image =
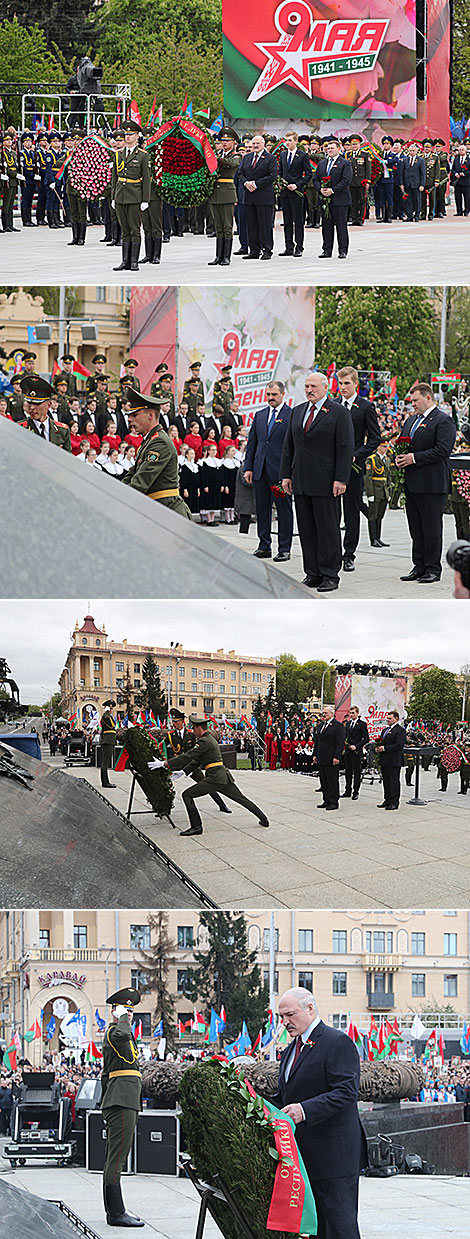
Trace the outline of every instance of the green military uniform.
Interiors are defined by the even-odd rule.
[[[166,747],[168,758],[178,757],[194,748],[196,744],[196,738],[194,733],[185,727],[184,730],[176,729],[160,733]],[[217,792],[212,792],[211,797],[222,812],[230,813],[231,812]],[[201,769],[195,769],[190,772],[190,776],[194,781],[199,782],[204,779],[204,775]],[[173,715],[178,716],[174,710]],[[180,718],[185,716],[179,715]]]
[[[15,198],[18,187],[18,180],[19,166],[17,156],[13,150],[3,147],[3,161],[2,174],[6,179],[2,181],[3,189],[2,214],[2,227],[5,232],[10,232],[14,231],[13,224],[13,213]]]
[[[228,383],[228,392],[230,396],[230,400],[234,400],[234,388],[232,380],[227,376],[226,376]],[[219,395],[221,386],[223,379],[219,379],[214,383],[213,394],[214,397]]]
[[[438,173],[436,191],[436,216],[439,218],[445,218],[446,214],[446,193],[449,176],[449,160],[445,145],[436,140],[436,155],[438,166]]]
[[[175,398],[170,386],[169,388],[162,386],[162,380],[152,383],[150,392],[151,396],[158,398],[160,402],[165,402],[170,404],[170,409],[168,414],[169,424],[173,421],[176,413],[175,402]],[[162,378],[166,378],[165,374]]]
[[[67,451],[71,452],[70,428],[66,425],[55,421],[49,415],[48,419],[49,423],[49,442],[62,448]],[[42,435],[40,428],[41,423],[28,416],[26,420],[20,423],[20,424],[40,437],[47,437]]]
[[[126,375],[119,380],[119,392],[124,396],[126,388],[134,388],[132,389],[140,393],[140,382],[135,373],[129,374],[126,371]]]
[[[380,544],[382,520],[385,514],[390,497],[389,479],[390,475],[390,463],[387,456],[383,456],[376,451],[366,460],[364,483],[364,493],[369,500],[368,511],[369,537],[372,545]]]
[[[201,398],[200,394],[194,390],[189,389],[187,393],[184,397],[188,406],[188,416],[195,418],[197,416],[196,411],[197,405],[203,401],[204,397]]]
[[[133,1007],[141,1000],[137,991],[121,990],[106,1000],[114,1006],[127,1006],[128,1013],[120,1015],[117,1022],[109,1025],[106,1031],[103,1044],[103,1070],[101,1078],[102,1092],[101,1108],[106,1125],[106,1153],[103,1179],[104,1199],[108,1223],[122,1226],[143,1225],[140,1220],[126,1213],[122,1198],[120,1180],[132,1144],[142,1099],[141,1073],[138,1064],[138,1048],[131,1029],[130,1018]]]
[[[161,262],[162,242],[162,197],[152,177],[151,179],[149,205],[148,209],[142,213],[142,220],[144,231],[145,257],[142,262],[148,262],[158,266]]]
[[[109,770],[113,765],[114,753],[116,741],[116,726],[115,721],[111,713],[112,705],[108,702],[101,719],[101,734],[100,738],[101,756],[101,785],[105,787],[112,787],[113,785],[109,783]]]
[[[95,373],[87,377],[85,386],[86,394],[94,394],[97,389],[97,381],[100,376],[98,371],[95,370]],[[98,354],[92,360],[92,364],[95,365],[98,363],[106,364],[106,356]]]
[[[422,201],[421,220],[432,220],[434,216],[436,197],[436,188],[440,179],[440,167],[437,155],[433,151],[424,150],[423,154],[426,170],[426,174]]]
[[[111,197],[115,204],[116,213],[122,232],[122,264],[116,270],[138,270],[138,262],[141,233],[141,214],[140,203],[145,202],[150,203],[151,184],[149,158],[147,152],[136,145],[132,150],[116,151],[113,162],[111,185]],[[126,122],[123,126],[124,132],[138,132],[138,127],[132,122]]]
[[[11,418],[16,422],[24,422],[24,399],[23,394],[15,393],[9,397],[7,411]]]
[[[307,202],[307,227],[320,227],[320,210],[318,192],[314,184],[314,180],[318,164],[323,157],[322,152],[320,150],[313,152],[307,151],[308,158],[312,169],[312,175],[311,180],[307,183],[305,191]]]
[[[224,412],[220,416],[221,428],[224,424],[224,416],[231,413],[231,403],[233,396],[229,390],[223,391],[219,388],[217,392],[214,390],[212,401],[212,411],[214,414],[216,405],[222,406]]]
[[[234,182],[234,178],[240,163],[240,157],[235,150],[229,151],[224,150],[218,155],[217,178],[209,200],[209,204],[214,222],[216,237],[216,257],[210,265],[229,265],[231,256],[232,244],[234,210],[237,199],[237,194]],[[228,137],[238,140],[234,130],[227,129],[220,132],[219,138]]]
[[[94,394],[94,398],[96,402],[96,416],[104,415],[107,413],[108,399],[109,394],[107,390],[105,391],[96,390]]]
[[[124,475],[122,479],[123,484],[129,485],[181,515],[191,520],[191,515],[179,492],[178,463],[177,452],[171,439],[161,427],[155,425],[145,437],[137,452],[134,465]]]
[[[70,415],[70,410],[69,401],[66,395],[58,393],[57,397],[58,403],[57,411],[59,420],[64,421],[65,418],[65,424],[68,424],[68,419]]]
[[[457,470],[452,470],[451,477],[452,482],[450,498],[450,506],[454,517],[457,539],[461,539],[470,540],[470,508],[467,501],[461,493],[457,485],[457,480],[458,474]],[[468,451],[468,445],[460,431],[458,431],[454,448],[454,453],[458,453],[461,451]]]
[[[354,143],[347,157],[352,166],[352,178],[350,186],[351,198],[351,224],[362,225],[365,219],[367,187],[363,182],[371,183],[371,164],[369,155],[359,149],[355,149],[358,144]]]
[[[77,379],[74,374],[63,369],[60,376],[62,380],[67,382],[67,395],[69,399],[71,399],[77,396]],[[62,364],[64,361],[75,360],[68,356],[61,358]]]
[[[195,395],[196,401],[204,402],[205,397],[203,381],[199,378],[197,381],[197,387],[195,391]],[[183,400],[187,400],[190,393],[190,389],[189,385],[191,381],[191,377],[184,381],[183,392]]]
[[[201,738],[187,752],[169,759],[168,766],[170,770],[182,770],[186,773],[195,775],[197,779],[196,786],[185,788],[182,797],[190,822],[190,829],[181,834],[201,834],[203,830],[201,818],[195,800],[204,796],[210,796],[217,792],[234,801],[258,818],[261,825],[269,826],[268,820],[259,807],[245,796],[237,786],[232,774],[223,764],[219,743],[212,732],[205,731]],[[192,719],[193,725],[202,724],[203,720]]]

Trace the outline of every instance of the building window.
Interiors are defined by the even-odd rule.
[[[193,926],[177,926],[177,941],[178,949],[187,949],[192,948],[194,943],[193,930]]]
[[[197,668],[193,668],[195,667],[191,668],[191,676],[193,677],[197,677]]]
[[[178,699],[178,702],[179,706],[184,706],[185,704],[185,700],[184,696],[180,696]]]
[[[198,691],[198,686],[197,681],[191,684],[191,690],[193,693],[197,693]]]
[[[124,671],[124,663],[122,662],[116,662],[115,667],[117,673],[123,673]]]
[[[134,688],[139,688],[141,687],[141,683],[140,679],[136,678],[138,679],[134,679],[133,685],[134,683]]]
[[[95,677],[94,680],[94,686],[95,688],[99,688],[100,686],[100,681],[99,677]]]
[[[124,679],[120,678],[117,678],[116,683],[117,688],[122,689],[124,689]]]
[[[225,679],[225,670],[220,670],[218,674],[219,674],[219,678],[224,679]]]
[[[178,993],[185,993],[187,989],[188,985],[189,974],[187,969],[177,969],[177,989]]]
[[[231,709],[235,709],[236,707],[236,701],[235,699],[231,699],[230,704]]]
[[[271,933],[270,929],[264,929],[263,934],[263,948],[264,952],[269,952],[270,946]],[[277,951],[279,950],[279,930],[275,927],[274,934],[274,950]]]
[[[347,931],[343,930],[333,930],[333,953],[347,953]]]
[[[191,700],[191,706],[193,707],[197,707],[197,698],[193,697]]]
[[[456,997],[458,993],[457,984],[457,974],[444,974],[444,997]]]
[[[333,995],[347,995],[347,976],[346,972],[333,972]]]
[[[231,679],[232,681],[236,680],[236,673],[235,671],[231,671]]]
[[[100,672],[100,660],[96,659],[94,661],[94,672]]]
[[[48,949],[50,946],[50,929],[40,929],[39,934],[39,944],[41,949]]]
[[[335,1028],[346,1031],[348,1024],[348,1015],[341,1013],[333,1014],[332,1021],[332,1026]]]
[[[425,933],[412,933],[411,950],[411,955],[425,955]]]
[[[444,933],[444,955],[457,955],[457,933]]]
[[[382,972],[374,972],[374,988],[373,992],[377,994],[383,994],[386,992],[385,981],[385,974]]]
[[[383,953],[385,950],[385,931],[374,931],[373,936],[373,947],[374,953]]]
[[[135,1018],[137,1022],[141,1021],[142,1025],[142,1034],[143,1038],[150,1038],[152,1034],[152,1026],[151,1028],[152,1017],[150,1012],[144,1012],[140,1013],[136,1010]]]
[[[263,978],[264,984],[269,990],[270,984],[270,974],[269,969],[263,969]],[[279,972],[276,970],[274,973],[274,993],[277,994],[279,993]]]
[[[299,970],[298,977],[298,983],[299,987],[307,989],[311,991],[313,988],[313,971]]]
[[[412,973],[412,997],[425,997],[425,974],[418,974]]]
[[[300,929],[298,935],[298,948],[299,952],[313,952],[313,930],[309,929]]]
[[[141,669],[140,664],[141,663],[134,663],[134,674],[139,674]]]
[[[241,704],[241,709],[244,710],[247,708],[247,701],[242,699]]]
[[[393,952],[393,931],[387,931],[387,951],[389,952]]]
[[[105,286],[96,286],[96,301],[101,303],[106,302],[106,291],[107,291]]]
[[[207,712],[212,711],[214,707],[213,698],[204,698],[204,711]]]
[[[150,949],[150,928],[148,924],[131,924],[130,929],[130,945],[131,949]]]
[[[131,974],[131,986],[138,990],[146,990],[148,983],[146,973],[142,970],[134,968],[131,968],[130,972]]]
[[[74,926],[74,949],[78,950],[87,948],[87,926],[82,925]]]
[[[97,639],[96,640],[96,646],[99,647],[101,646],[101,642],[99,638]]]
[[[85,646],[87,646],[88,642],[87,643],[87,638],[82,638],[82,644]]]
[[[247,673],[245,672],[241,672],[241,678],[242,682],[246,682],[247,680]]]

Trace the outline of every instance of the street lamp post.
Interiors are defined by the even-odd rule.
[[[321,695],[320,708],[323,712],[324,700],[324,685],[325,679],[327,672],[334,668],[338,660],[334,659],[325,667],[322,674],[321,685]]]

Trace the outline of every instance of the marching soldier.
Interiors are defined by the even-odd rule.
[[[142,1089],[141,1074],[138,1063],[138,1048],[132,1032],[131,1017],[134,1009],[140,1002],[140,993],[132,988],[123,988],[105,1000],[112,1006],[112,1020],[106,1031],[103,1044],[103,1069],[101,1077],[102,1092],[101,1107],[106,1125],[106,1152],[103,1179],[103,1192],[107,1223],[112,1226],[128,1227],[141,1227],[145,1224],[136,1216],[127,1212],[123,1201],[120,1181],[132,1144],[142,1101]]]
[[[115,209],[122,233],[122,263],[114,270],[138,270],[141,234],[141,213],[148,209],[150,200],[150,168],[147,152],[138,147],[139,126],[134,121],[126,121],[122,127],[126,140],[125,151],[116,151],[113,163],[111,186],[111,204]]]
[[[3,231],[8,233],[18,231],[13,224],[13,209],[18,186],[19,165],[17,156],[14,150],[12,136],[7,130],[3,137],[3,160],[1,178],[3,185],[2,218]]]
[[[163,736],[169,758],[177,757],[195,747],[195,736],[194,731],[188,730],[185,725],[185,714],[177,709],[171,709],[171,720],[174,727],[166,732]],[[217,792],[213,792],[211,796],[221,812],[232,813]],[[190,771],[190,777],[197,782],[204,778],[202,771],[198,770]]]
[[[440,164],[437,153],[433,149],[433,142],[429,139],[424,139],[422,145],[422,152],[424,159],[426,171],[426,176],[422,203],[421,220],[431,220],[434,218],[437,186],[440,179]]]
[[[214,792],[221,793],[246,809],[256,817],[262,826],[269,827],[268,818],[256,804],[245,797],[236,784],[231,772],[224,766],[219,744],[213,732],[209,732],[207,720],[190,716],[190,723],[194,729],[196,743],[187,752],[169,759],[167,765],[170,770],[183,770],[185,774],[196,774],[196,785],[186,788],[181,795],[191,824],[188,830],[180,832],[181,835],[199,835],[203,833],[202,821],[195,800],[207,795],[212,796]]]
[[[371,180],[371,164],[369,155],[362,151],[363,138],[356,134],[350,136],[350,152],[347,157],[351,163],[353,172],[350,188],[352,202],[351,209],[351,225],[362,226],[364,222],[368,190]]]
[[[86,237],[87,225],[87,199],[81,196],[73,186],[68,177],[67,182],[67,196],[70,213],[70,220],[72,231],[72,240],[68,242],[68,245],[84,246]],[[80,129],[76,129],[71,136],[71,147],[73,152],[78,149],[80,143],[85,136],[85,131]]]
[[[190,513],[179,492],[178,457],[173,442],[159,424],[159,413],[161,398],[153,398],[137,392],[132,388],[127,388],[126,395],[129,401],[129,421],[132,433],[143,434],[143,440],[137,452],[134,465],[123,476],[122,483],[131,486],[150,498],[160,502],[182,516],[191,519]]]
[[[109,782],[109,771],[113,766],[114,753],[116,741],[116,723],[111,711],[115,706],[116,702],[112,700],[108,700],[104,705],[104,712],[101,718],[101,733],[100,737],[101,757],[101,785],[106,788],[112,788],[116,786]]]
[[[364,490],[368,503],[367,515],[370,541],[371,545],[379,548],[388,545],[381,540],[382,523],[390,497],[389,481],[390,467],[387,444],[383,441],[366,461],[365,469]]]
[[[22,377],[21,388],[26,399],[25,403],[26,421],[19,423],[35,434],[67,451],[71,452],[71,444],[69,427],[59,422],[54,421],[49,412],[51,395],[54,395],[54,389],[49,382],[39,377],[30,376]]]
[[[438,164],[438,180],[436,188],[436,217],[441,218],[446,218],[446,193],[450,170],[449,158],[447,153],[445,139],[437,138],[434,143],[436,156]]]
[[[238,134],[231,127],[220,130],[219,139],[221,149],[218,156],[217,178],[209,200],[215,228],[216,238],[216,257],[207,265],[230,265],[232,247],[234,210],[237,199],[237,195],[234,183],[234,178],[240,163],[240,158],[236,148],[239,142]]]
[[[96,354],[92,360],[92,364],[95,368],[94,373],[86,378],[85,390],[88,396],[97,391],[97,381],[99,376],[103,374],[106,363],[106,356],[103,354]]]

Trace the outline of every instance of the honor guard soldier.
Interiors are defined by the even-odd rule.
[[[21,172],[19,178],[21,185],[21,214],[23,227],[34,227],[32,219],[32,207],[34,194],[36,186],[35,178],[36,168],[36,161],[34,143],[34,136],[30,133],[24,133],[20,162]]]
[[[212,405],[213,414],[218,406],[222,412],[221,417],[221,424],[224,425],[223,416],[231,414],[231,404],[233,397],[230,391],[231,384],[229,378],[222,374],[217,391],[214,386]]]
[[[436,188],[436,208],[435,213],[438,218],[446,218],[446,194],[450,171],[450,167],[449,158],[447,153],[445,140],[438,137],[435,141],[435,150],[438,163],[438,182]]]
[[[100,737],[101,757],[101,785],[106,788],[112,788],[116,786],[109,782],[109,771],[113,766],[113,762],[116,739],[116,724],[111,711],[116,705],[116,701],[109,700],[104,703],[104,712],[101,718],[101,733]]]
[[[126,389],[131,388],[140,393],[140,383],[138,378],[135,373],[139,363],[134,358],[128,358],[123,364],[126,374],[120,379],[119,386],[120,393],[124,393]]]
[[[196,417],[196,408],[201,399],[201,396],[199,392],[200,380],[193,376],[188,382],[188,389],[184,395],[184,399],[186,400],[188,407],[188,417]]]
[[[20,423],[27,429],[42,438],[70,452],[71,448],[70,432],[69,427],[59,422],[55,422],[49,413],[51,396],[55,394],[54,389],[49,382],[39,377],[27,376],[21,379],[21,388],[25,398],[26,421]]]
[[[17,156],[13,147],[13,137],[8,131],[3,134],[3,153],[1,179],[3,188],[2,205],[2,223],[3,231],[10,233],[18,230],[13,227],[13,209],[18,186],[19,165]]]
[[[67,379],[67,395],[70,399],[77,396],[77,382],[76,377],[73,373],[72,369],[75,359],[72,354],[68,353],[59,358],[62,365],[61,377]]]
[[[170,715],[173,727],[163,735],[168,757],[176,757],[194,748],[196,740],[194,732],[185,727],[185,714],[177,709],[172,709]],[[232,813],[221,797],[216,791],[210,795],[222,813]],[[190,777],[197,782],[204,778],[202,771],[190,771]]]
[[[81,246],[85,245],[87,226],[87,199],[81,196],[67,178],[67,197],[70,215],[70,222],[72,230],[72,240],[68,242],[68,245]],[[71,153],[77,150],[81,142],[85,136],[85,131],[79,129],[74,131],[71,137]]]
[[[195,745],[185,753],[169,759],[167,765],[170,770],[183,770],[185,774],[196,774],[196,785],[186,788],[181,795],[191,824],[188,830],[180,832],[181,835],[199,835],[203,833],[202,821],[195,800],[204,796],[211,796],[215,792],[221,793],[254,815],[262,826],[269,826],[268,818],[256,804],[245,797],[236,784],[231,772],[224,766],[219,744],[213,732],[209,732],[207,720],[191,716],[189,721],[194,730],[196,741]]]
[[[174,382],[174,376],[167,369],[162,373],[158,384],[151,385],[158,388],[158,392],[156,393],[161,400],[167,402],[170,407],[165,411],[169,424],[173,422],[176,414],[175,409],[175,400],[171,384]]]
[[[112,1019],[106,1030],[103,1043],[103,1069],[101,1077],[102,1094],[101,1107],[106,1128],[106,1148],[103,1178],[103,1194],[107,1222],[110,1226],[125,1227],[141,1227],[145,1224],[136,1216],[127,1212],[122,1198],[121,1179],[133,1141],[142,1101],[142,1087],[141,1074],[138,1063],[138,1049],[131,1027],[131,1019],[134,1009],[140,1002],[140,995],[136,989],[124,988],[111,995],[106,1001],[112,1007]]]
[[[221,383],[228,383],[223,389],[224,392],[228,391],[231,402],[234,398],[234,388],[231,376],[232,365],[229,363],[222,366],[220,372],[220,379],[215,380],[213,391],[214,396],[219,396],[221,389]]]
[[[152,382],[151,386],[150,395],[153,397],[157,397],[161,395],[161,380],[163,375],[168,371],[168,367],[167,363],[163,362],[156,366],[154,373],[159,376],[159,377]]]
[[[240,163],[240,159],[237,149],[239,138],[235,131],[230,128],[222,128],[219,134],[219,138],[221,150],[218,155],[217,178],[209,200],[210,207],[214,222],[216,237],[216,257],[207,265],[230,265],[232,247],[234,210],[237,199],[237,195],[234,183],[234,178]]]
[[[57,394],[58,403],[57,410],[58,419],[63,423],[70,426],[72,419],[70,415],[70,410],[69,401],[67,397],[67,382],[66,377],[60,373],[55,376],[53,385]]]
[[[9,397],[8,406],[8,412],[13,421],[20,422],[24,421],[24,397],[21,388],[21,381],[19,375],[12,377],[11,384],[13,388],[13,394]]]
[[[53,132],[50,136],[50,147],[46,162],[45,184],[46,188],[46,216],[49,228],[54,230],[64,226],[60,216],[60,206],[62,205],[63,183],[56,179],[63,162],[62,140],[60,134]]]
[[[310,140],[308,148],[308,157],[312,171],[312,175],[306,187],[307,213],[306,227],[318,229],[321,225],[320,220],[320,210],[318,192],[314,183],[314,179],[317,166],[322,158],[322,151],[318,139],[315,137]]]
[[[122,127],[126,141],[125,150],[116,152],[114,157],[111,184],[111,204],[115,208],[122,234],[122,263],[114,270],[138,270],[141,234],[141,213],[149,208],[151,187],[150,168],[147,152],[138,146],[139,125],[132,121],[126,121]]]
[[[437,154],[430,139],[424,139],[422,143],[422,152],[425,164],[426,174],[422,203],[421,220],[430,220],[434,219],[436,200],[436,192],[440,177],[440,166]]]
[[[94,396],[96,402],[95,419],[98,428],[101,418],[103,423],[104,428],[108,419],[107,413],[108,399],[108,387],[109,377],[102,373],[97,380],[97,387]]]
[[[197,360],[190,364],[190,376],[184,381],[183,392],[183,399],[187,399],[189,389],[189,385],[191,381],[197,380],[196,396],[204,401],[204,386],[200,376],[201,362]]]
[[[144,232],[145,258],[141,259],[142,263],[150,263],[154,265],[159,265],[161,261],[162,243],[163,236],[162,219],[163,209],[161,193],[152,176],[150,176],[150,195],[148,209],[142,213],[142,220]],[[151,129],[146,131],[149,139],[154,131]],[[150,151],[149,160],[151,161],[154,153]]]
[[[97,381],[99,376],[103,374],[106,364],[106,356],[103,354],[97,354],[92,358],[92,363],[95,368],[94,373],[86,378],[85,390],[87,395],[90,395],[97,390]]]
[[[37,359],[37,355],[33,352],[24,352],[21,372],[20,377],[22,378],[26,376],[33,377],[39,377],[36,372],[35,364],[34,364]]]
[[[191,515],[179,492],[178,457],[173,442],[159,424],[160,399],[142,395],[131,388],[127,388],[125,395],[129,401],[129,423],[133,433],[142,434],[143,440],[137,452],[134,465],[123,476],[122,483],[130,486],[190,520]]]
[[[45,215],[46,209],[46,187],[45,180],[49,150],[49,141],[47,135],[44,133],[38,137],[36,145],[36,162],[35,179],[37,190],[36,213],[36,222],[38,226],[42,225],[46,225]]]
[[[390,497],[390,460],[386,442],[381,442],[365,463],[364,493],[368,504],[367,516],[370,542],[373,547],[381,548],[389,545],[381,540],[382,523]]]
[[[350,136],[350,152],[348,156],[352,166],[353,172],[350,188],[352,202],[351,209],[351,224],[357,226],[363,226],[365,217],[368,191],[371,180],[371,163],[369,155],[362,150],[363,138],[359,135],[355,134]]]

